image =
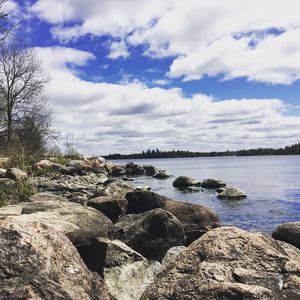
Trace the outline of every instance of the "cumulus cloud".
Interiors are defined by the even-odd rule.
[[[137,81],[115,84],[102,82],[98,83],[82,80],[74,68],[88,63],[95,58],[91,53],[70,48],[60,47],[49,48],[37,48],[38,54],[50,71],[53,79],[47,87],[46,92],[55,110],[55,117],[54,124],[62,133],[63,137],[72,136],[82,152],[91,153],[101,153],[142,151],[147,147],[166,149],[186,149],[202,151],[232,149],[238,149],[242,145],[246,147],[265,146],[279,146],[297,142],[300,128],[300,117],[286,115],[287,106],[279,99],[231,99],[219,101],[210,96],[202,94],[196,94],[187,98],[179,88],[172,88],[150,87]]]
[[[141,1],[137,0],[85,0],[38,0],[30,7],[30,12],[53,25],[52,32],[55,37],[62,41],[67,41],[88,34],[99,36],[108,35],[123,41],[111,44],[109,57],[113,59],[129,56],[127,45],[133,46],[144,45],[146,49],[143,54],[154,57],[175,57],[168,74],[170,78],[181,77],[186,81],[200,79],[204,76],[221,76],[227,80],[239,77],[245,77],[250,80],[275,84],[290,84],[299,78],[300,70],[299,59],[300,47],[299,40],[300,20],[299,16],[300,4],[299,0],[199,0],[188,0],[184,1],[166,0]]]

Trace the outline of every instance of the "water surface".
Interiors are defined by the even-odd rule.
[[[223,224],[234,225],[244,229],[269,233],[273,231],[276,226],[285,222],[296,221],[300,221],[300,156],[256,156],[254,157],[226,157],[204,158],[154,159],[131,160],[138,164],[151,164],[159,168],[165,169],[174,176],[164,180],[155,179],[151,177],[141,176],[136,178],[135,183],[139,185],[146,185],[151,187],[152,191],[171,198],[187,202],[205,205],[213,209],[219,216]],[[247,199],[235,201],[221,200],[216,198],[216,192],[204,189],[200,192],[196,193],[188,193],[180,191],[172,187],[173,178],[181,175],[190,176],[200,180],[207,178],[214,178],[221,179],[226,182],[228,186],[232,186],[240,188],[248,195]],[[129,160],[114,160],[114,163],[125,164]]]

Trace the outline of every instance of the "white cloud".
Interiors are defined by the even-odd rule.
[[[299,78],[300,70],[299,60],[300,20],[299,16],[300,6],[299,0],[188,0],[184,1],[166,0],[141,1],[137,0],[85,0],[37,0],[31,9],[32,13],[53,24],[52,34],[63,42],[87,34],[100,36],[107,35],[120,39],[125,42],[117,44],[112,44],[110,56],[112,59],[129,56],[125,45],[149,45],[144,54],[156,57],[175,56],[169,72],[169,77],[182,77],[186,80],[199,79],[206,75],[211,76],[223,75],[225,79],[230,79],[245,76],[250,80],[273,83],[290,84]],[[278,37],[271,34],[270,30],[275,29],[286,32]],[[76,22],[76,25],[67,25],[69,21]],[[239,39],[232,38],[240,35]]]
[[[127,46],[124,40],[120,41],[116,41],[111,43],[110,48],[110,52],[108,56],[107,57],[111,59],[126,58],[130,55],[127,49]]]
[[[47,93],[55,111],[55,126],[62,132],[63,136],[73,136],[81,151],[88,153],[130,152],[143,150],[147,147],[166,149],[186,149],[204,151],[230,149],[237,149],[241,147],[270,146],[278,147],[298,141],[300,126],[300,117],[284,115],[288,107],[280,99],[232,99],[217,101],[208,95],[196,94],[190,98],[185,97],[180,89],[176,88],[165,89],[157,87],[151,88],[137,81],[122,83],[124,84],[96,83],[82,80],[74,70],[75,65],[82,66],[94,57],[90,53],[70,48],[58,47],[51,48],[37,48],[38,53],[50,70],[53,78],[47,88]]]
[[[154,79],[152,82],[157,85],[161,86],[168,85],[172,82],[171,81],[167,79]]]

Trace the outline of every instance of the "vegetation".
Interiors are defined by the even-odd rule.
[[[276,149],[268,148],[261,148],[244,150],[232,151],[223,151],[219,152],[215,151],[211,152],[199,152],[183,151],[179,150],[175,151],[176,150],[170,151],[162,151],[158,149],[153,150],[149,149],[141,153],[129,154],[113,154],[105,156],[106,159],[132,159],[155,158],[172,158],[195,157],[205,157],[228,156],[247,156],[270,155],[300,155],[300,143],[299,143],[283,148]]]

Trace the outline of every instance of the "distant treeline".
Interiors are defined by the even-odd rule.
[[[247,149],[235,151],[223,151],[219,152],[215,151],[211,152],[195,152],[178,150],[168,151],[162,151],[158,149],[149,149],[140,153],[128,154],[111,154],[103,157],[107,159],[132,159],[165,158],[173,158],[196,157],[205,157],[228,156],[247,156],[270,155],[300,155],[300,143],[292,145],[277,149],[267,148]]]

